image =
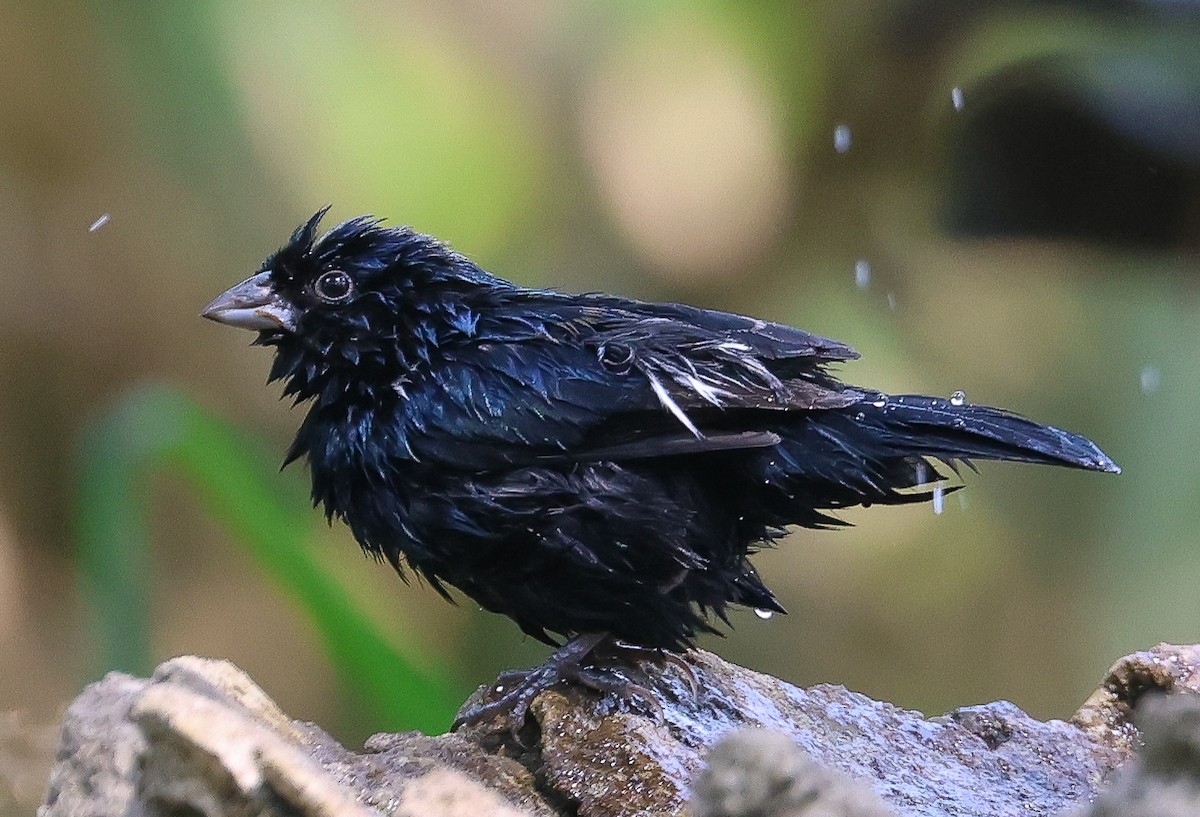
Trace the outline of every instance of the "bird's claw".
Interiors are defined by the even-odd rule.
[[[649,648],[617,640],[612,645],[621,651],[625,660],[633,659],[639,661],[659,665],[665,664],[675,667],[682,679],[686,684],[693,699],[699,695],[699,682],[694,668],[682,655],[660,648]],[[644,678],[645,673],[639,670]]]
[[[621,643],[609,642],[602,651],[595,649],[607,640],[602,636],[588,634],[577,638],[555,652],[542,666],[526,671],[509,671],[502,674],[486,694],[499,696],[472,707],[459,714],[452,727],[471,726],[502,716],[508,716],[510,730],[515,736],[524,723],[530,707],[540,693],[560,683],[570,683],[602,694],[612,694],[626,701],[641,700],[661,719],[664,710],[651,689],[652,681],[649,675],[637,662],[642,661],[657,663],[666,661],[679,668],[691,687],[695,690],[695,674],[683,659],[665,651],[641,648]]]

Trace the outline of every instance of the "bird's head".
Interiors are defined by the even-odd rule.
[[[424,356],[424,345],[437,342],[438,311],[459,292],[503,284],[437,240],[404,227],[386,228],[378,218],[364,216],[346,221],[318,236],[318,226],[328,207],[317,212],[294,232],[287,244],[265,260],[258,272],[215,298],[200,314],[214,321],[260,332],[257,343],[276,347],[277,353],[270,379],[286,379],[285,395],[295,394],[298,401],[317,396],[322,404],[346,394],[348,389],[391,383]]]

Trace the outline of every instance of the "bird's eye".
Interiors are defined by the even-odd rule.
[[[336,270],[323,273],[314,283],[314,290],[318,297],[328,303],[338,303],[346,301],[353,293],[353,281],[347,273]]]

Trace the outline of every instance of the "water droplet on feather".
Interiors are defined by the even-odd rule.
[[[934,487],[932,491],[932,502],[934,513],[938,515],[942,514],[944,510],[945,487],[943,483],[939,481]]]

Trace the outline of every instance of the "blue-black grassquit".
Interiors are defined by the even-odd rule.
[[[1080,436],[960,399],[888,395],[840,383],[828,367],[858,357],[847,345],[780,324],[690,306],[521,288],[494,276],[431,237],[364,217],[345,222],[318,237],[321,210],[255,274],[217,298],[202,313],[215,321],[259,331],[258,343],[276,347],[271,379],[284,382],[284,394],[311,405],[286,459],[308,459],[314,502],[347,523],[365,551],[419,574],[444,595],[456,588],[542,641],[569,640],[544,667],[524,675],[472,718],[506,710],[521,717],[535,692],[563,678],[601,689],[619,689],[622,681],[605,664],[626,645],[680,652],[731,605],[783,611],[747,558],[792,525],[816,528],[842,524],[833,513],[848,506],[926,501],[943,465],[980,459],[1013,460],[1115,472],[1120,470],[1095,444]]]

